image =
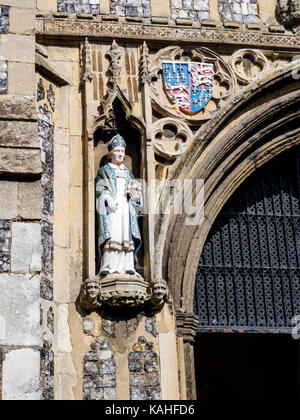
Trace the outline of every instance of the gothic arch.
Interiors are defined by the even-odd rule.
[[[300,116],[300,94],[299,83],[294,76],[299,69],[299,63],[295,71],[295,65],[275,72],[272,78],[251,85],[234,99],[204,130],[197,133],[193,142],[184,155],[180,158],[168,178],[187,179],[205,179],[204,204],[204,222],[199,226],[186,226],[184,215],[160,216],[157,225],[156,277],[167,278],[176,307],[192,314],[195,277],[199,260],[205,241],[215,219],[225,204],[237,188],[258,168],[282,152],[300,143],[300,130],[299,126]],[[184,193],[192,194],[192,190]]]

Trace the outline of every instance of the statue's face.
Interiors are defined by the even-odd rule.
[[[118,165],[122,164],[124,162],[125,156],[125,148],[121,146],[119,146],[112,149],[112,151],[110,153],[111,163]]]
[[[163,298],[167,293],[167,288],[165,284],[161,283],[158,283],[153,286],[153,293],[156,298]]]
[[[98,295],[100,291],[100,288],[98,283],[94,282],[91,282],[87,284],[86,289],[88,296],[92,298],[96,298]]]

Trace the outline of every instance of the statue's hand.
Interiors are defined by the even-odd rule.
[[[135,191],[131,191],[130,194],[130,199],[135,202],[138,202],[140,200],[140,196],[139,192]]]
[[[116,212],[118,205],[118,204],[115,200],[110,197],[108,197],[106,201],[107,201],[107,204],[109,208],[112,212]]]

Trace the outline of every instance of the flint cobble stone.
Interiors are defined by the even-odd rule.
[[[58,10],[59,12],[63,12],[81,14],[89,14],[98,15],[100,12],[100,0],[58,0],[58,5],[57,3]]]
[[[194,20],[204,20],[209,19],[210,15],[209,10],[209,0],[171,0],[171,15],[172,19],[181,18],[186,18]]]
[[[131,17],[137,17],[146,18],[151,16],[151,4],[150,0],[111,0],[110,13],[113,15]]]

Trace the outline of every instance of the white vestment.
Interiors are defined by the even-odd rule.
[[[106,271],[110,273],[116,273],[123,274],[130,270],[135,272],[134,263],[134,243],[131,235],[129,213],[129,204],[127,196],[127,181],[125,175],[124,165],[123,164],[119,166],[109,163],[109,164],[115,173],[117,182],[117,195],[116,193],[117,210],[114,212],[108,208],[108,222],[111,235],[110,240],[105,243],[101,260],[100,273]],[[111,196],[107,193],[107,198]]]

